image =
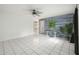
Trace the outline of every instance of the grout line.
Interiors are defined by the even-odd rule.
[[[15,51],[16,50],[14,50],[15,54],[16,55],[17,55]],[[14,44],[10,44],[13,46],[14,46]],[[15,49],[16,48],[12,48],[14,49]],[[19,47],[18,45],[17,47]],[[23,50],[23,52],[24,52],[24,51]]]
[[[24,52],[24,49],[17,43],[20,48],[22,49],[25,54],[27,54],[25,50]],[[15,40],[15,42],[16,42],[16,41]]]
[[[32,49],[33,48],[27,47],[34,52],[38,55],[40,55]],[[22,49],[24,50],[23,47]],[[26,52],[25,50],[24,52]],[[25,43],[24,44],[25,46]]]
[[[63,47],[62,45],[59,53],[59,55],[61,55],[61,52],[64,46],[65,42],[64,40],[63,45]]]
[[[5,52],[4,41],[2,41],[3,49],[3,55],[5,55]]]
[[[8,41],[9,45],[11,48],[14,54],[15,56],[16,54],[14,50],[12,44],[11,46],[11,42]]]
[[[15,43],[17,45],[17,47],[19,47],[22,51],[23,52],[28,55],[25,50],[23,49],[22,45],[26,45],[26,42],[21,39],[21,41],[20,40],[14,40],[14,42],[12,42],[13,40],[12,41],[9,40],[8,42],[8,44],[13,52],[14,52],[14,54],[16,55],[16,53],[15,50],[14,50],[15,48],[12,48],[15,47]],[[53,46],[51,46],[52,47],[49,52],[48,55],[51,55],[51,53],[57,47],[57,44],[54,44]],[[62,48],[59,50],[60,52],[58,53],[59,54],[61,55],[61,53],[64,47],[64,46],[66,43],[65,43],[65,39],[60,47]],[[6,41],[2,41],[2,49],[3,49],[3,55],[5,55],[5,43]],[[34,49],[28,46],[28,49],[32,50],[34,53],[36,53],[37,55],[40,55],[38,52],[35,51]],[[68,41],[69,45],[68,45],[68,53],[70,55],[70,43]],[[20,44],[20,43],[22,43]],[[12,42],[12,43],[11,42]],[[31,45],[31,44],[30,44]]]
[[[50,50],[49,55],[51,55],[52,50],[54,50],[56,47],[56,43],[53,48],[51,48],[51,52]]]

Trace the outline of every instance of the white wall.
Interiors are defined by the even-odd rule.
[[[32,35],[33,33],[33,17],[31,15],[19,14],[22,13],[21,8],[21,7],[25,5],[3,5],[3,7],[4,11],[2,13],[1,11],[0,18],[0,41],[11,39],[25,36]]]
[[[29,10],[29,9],[34,8],[38,8],[42,13],[40,17],[36,19],[38,19],[48,17],[60,15],[69,13],[73,13],[74,11],[74,9],[75,5],[52,5],[48,4],[50,5],[46,5],[42,4],[44,5],[0,5],[0,41],[11,39],[20,37],[27,36],[33,34],[33,22],[35,19],[31,14]]]

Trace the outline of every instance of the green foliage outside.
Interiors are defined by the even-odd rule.
[[[62,27],[60,27],[60,31],[68,37],[72,34],[73,26],[73,24],[71,23],[67,23],[69,24],[66,24]]]
[[[56,23],[55,19],[51,19],[53,20],[49,20],[48,25],[48,27],[54,29],[56,25]]]

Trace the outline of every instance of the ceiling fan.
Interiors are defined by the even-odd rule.
[[[39,16],[40,16],[40,15],[42,12],[38,10],[34,9],[32,9],[32,15]]]
[[[31,7],[27,6],[29,7],[23,10],[25,10],[24,14],[25,13],[35,16],[40,16],[42,14],[41,9],[33,6],[29,6]]]

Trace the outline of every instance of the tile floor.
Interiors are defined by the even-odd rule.
[[[31,36],[20,38],[9,40],[0,42],[0,55],[75,55],[74,52],[74,44],[70,43],[64,38],[57,38],[55,37],[51,38],[45,35],[41,35],[37,36],[35,35],[31,35]]]

